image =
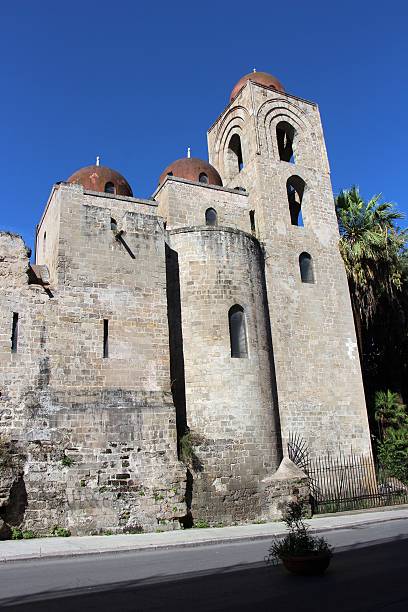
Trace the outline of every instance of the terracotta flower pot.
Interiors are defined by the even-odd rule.
[[[322,575],[329,566],[332,554],[329,552],[325,552],[321,553],[311,553],[300,556],[289,556],[282,558],[283,565],[290,572],[297,575]]]

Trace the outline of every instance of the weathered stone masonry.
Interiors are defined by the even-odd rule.
[[[178,528],[192,518],[215,524],[272,518],[294,487],[303,489],[302,474],[284,457],[287,438],[292,431],[304,438],[313,456],[325,451],[371,453],[361,374],[346,278],[338,250],[338,235],[324,139],[317,105],[286,94],[274,78],[256,73],[243,79],[230,103],[208,132],[210,163],[188,157],[168,166],[151,201],[134,198],[127,180],[108,168],[89,166],[53,188],[37,230],[35,262],[32,266],[22,238],[2,231],[0,239],[0,535],[7,538],[13,525],[45,534],[63,526],[78,534]],[[178,456],[181,435],[190,432],[196,462],[184,465]],[[310,263],[310,278],[300,277],[300,258],[305,253]],[[239,335],[233,340],[230,313],[240,311]],[[234,353],[232,342],[240,342],[240,355]],[[304,224],[295,224],[300,209]]]
[[[116,220],[126,231],[126,241],[134,256],[134,260],[115,238],[111,228],[111,200],[102,196],[84,194],[81,187],[60,185],[53,193],[40,232],[46,231],[48,214],[55,216],[54,205],[59,211],[59,232],[55,233],[57,245],[51,245],[51,231],[46,238],[58,260],[49,265],[52,274],[50,288],[28,284],[28,258],[21,239],[2,234],[2,269],[5,291],[2,295],[2,357],[2,430],[23,447],[27,456],[23,475],[29,501],[25,515],[25,527],[46,532],[55,524],[79,533],[109,529],[140,530],[162,527],[185,514],[184,497],[185,472],[177,460],[175,412],[170,392],[163,228],[154,215],[145,214],[145,206],[120,200],[115,210]],[[13,311],[19,313],[18,352],[10,353],[10,323]],[[109,320],[109,359],[103,359],[103,319]],[[64,455],[73,461],[73,465],[63,466]],[[40,263],[48,264],[47,252]],[[40,239],[36,251],[43,252]]]

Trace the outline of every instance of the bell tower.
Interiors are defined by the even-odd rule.
[[[219,170],[224,186],[247,191],[252,229],[264,249],[268,308],[271,326],[280,418],[284,452],[289,434],[296,433],[304,439],[313,455],[329,452],[356,452],[369,455],[371,447],[360,365],[347,280],[338,247],[339,237],[323,130],[317,105],[285,92],[281,83],[273,75],[254,71],[240,79],[232,91],[229,105],[208,131],[209,160]]]

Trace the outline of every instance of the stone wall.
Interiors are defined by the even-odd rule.
[[[80,187],[61,185],[53,194],[45,217],[55,218],[54,204],[58,206],[59,226],[49,251],[37,247],[40,262],[55,270],[50,288],[28,283],[29,260],[21,238],[2,234],[0,240],[0,272],[1,286],[0,311],[0,431],[5,439],[18,441],[26,456],[17,478],[23,478],[28,500],[22,525],[39,533],[47,533],[56,525],[68,528],[74,533],[178,528],[178,519],[185,515],[185,470],[177,458],[176,416],[170,390],[165,264],[163,227],[154,214],[146,214],[147,205],[84,193]],[[10,338],[13,312],[19,313],[18,345],[16,353],[11,352]],[[109,321],[108,358],[103,357],[104,318]],[[112,215],[125,232],[121,241],[110,227]],[[10,514],[10,499],[3,507],[3,516]],[[40,224],[39,235],[46,230]]]
[[[273,358],[268,324],[263,273],[263,257],[258,242],[248,234],[229,228],[195,227],[169,231],[170,248],[177,253],[180,279],[181,313],[184,360],[186,418],[194,446],[195,462],[192,466],[192,513],[194,518],[214,523],[231,523],[259,518],[261,511],[260,482],[265,476],[274,472],[279,463],[280,455],[276,399],[274,395]],[[228,313],[233,304],[240,304],[245,312],[248,347],[248,358],[235,358],[231,356]]]
[[[184,227],[205,225],[205,213],[208,208],[214,208],[217,213],[217,225],[242,229],[247,232],[251,232],[248,199],[248,194],[232,189],[198,183],[174,177],[167,177],[165,181],[158,189],[155,194],[155,198],[158,202],[158,213],[163,219],[168,229]]]
[[[354,452],[369,454],[371,449],[364,394],[353,319],[346,276],[338,248],[339,238],[323,132],[317,106],[313,103],[248,82],[208,132],[210,160],[220,172],[225,185],[232,186],[238,181],[247,189],[249,206],[256,214],[257,236],[264,245],[266,267],[265,271],[284,447],[290,432],[299,434],[308,445],[312,455],[330,452]],[[303,227],[291,224],[286,181],[295,174],[307,183],[302,201]],[[277,144],[276,125],[281,121],[288,121],[295,129],[295,163],[280,160]],[[232,134],[240,135],[243,150],[244,168],[234,176],[228,163],[228,143]],[[315,284],[301,283],[299,257],[302,252],[310,253],[314,264]]]

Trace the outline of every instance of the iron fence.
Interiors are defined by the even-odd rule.
[[[408,503],[408,487],[403,483],[385,470],[369,456],[351,454],[347,455],[340,454],[336,456],[327,455],[311,459],[306,445],[299,437],[291,436],[288,444],[289,458],[305,472],[309,479],[310,493],[310,499],[313,513],[323,513],[362,509]]]
[[[351,455],[346,457],[342,456],[336,457],[329,456],[319,457],[310,461],[308,471],[310,482],[312,512],[317,513],[336,512],[408,503],[408,489],[404,484],[394,477],[384,472],[380,467],[375,465],[371,457]]]

